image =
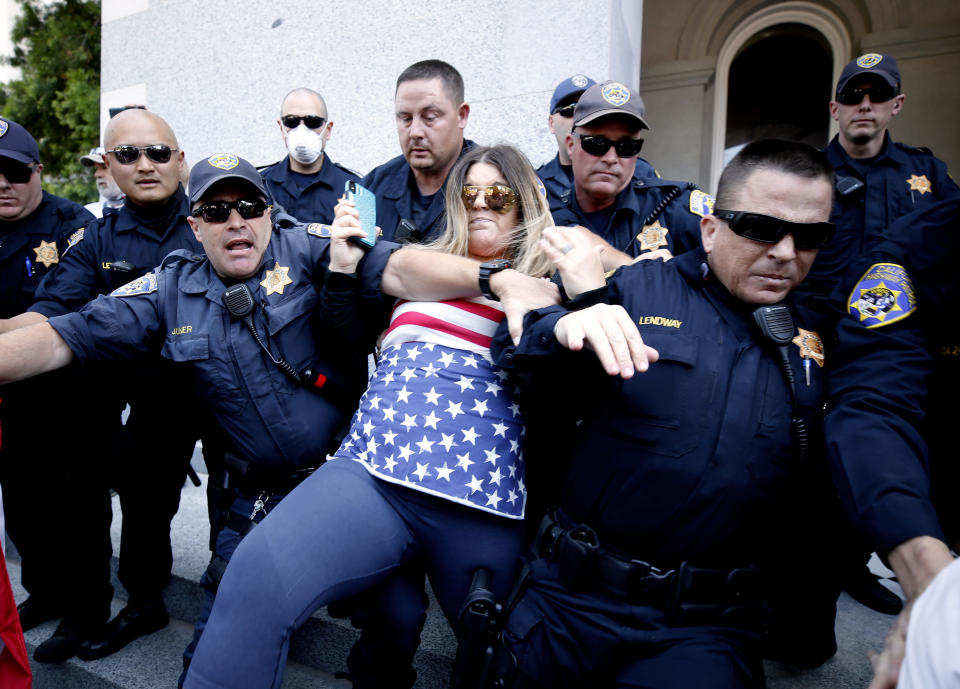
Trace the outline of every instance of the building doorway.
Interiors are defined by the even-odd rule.
[[[830,44],[823,34],[810,26],[798,23],[780,23],[760,30],[743,43],[730,65],[726,111],[726,124],[723,165],[745,144],[754,139],[773,137],[801,141],[822,149],[828,142],[830,123],[828,104],[830,100],[835,59]]]

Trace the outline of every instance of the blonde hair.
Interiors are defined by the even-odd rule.
[[[552,226],[553,222],[542,186],[527,158],[516,148],[505,144],[489,147],[475,147],[463,155],[453,168],[447,180],[445,196],[446,210],[446,228],[443,235],[423,248],[468,257],[469,232],[467,211],[461,199],[461,191],[470,168],[477,163],[487,163],[497,168],[503,176],[508,186],[517,193],[519,221],[512,231],[506,251],[516,270],[537,278],[553,272],[553,266],[540,247],[539,242],[544,228]]]

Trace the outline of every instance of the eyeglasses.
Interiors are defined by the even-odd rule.
[[[565,118],[569,118],[573,116],[576,105],[576,103],[572,103],[565,106],[558,108],[553,113],[561,116]]]
[[[13,161],[8,162],[4,161],[0,166],[0,172],[10,184],[23,184],[29,181],[33,173],[37,168],[37,163],[25,164],[20,164]]]
[[[719,219],[725,221],[733,232],[742,237],[763,243],[776,244],[788,234],[792,235],[796,249],[803,250],[817,249],[825,246],[835,233],[835,225],[829,222],[797,223],[766,215],[748,212],[714,209],[713,215]]]
[[[243,199],[235,201],[211,201],[193,210],[191,214],[194,217],[201,217],[208,223],[222,223],[228,220],[231,210],[235,208],[242,219],[261,218],[269,206],[263,199],[249,200]]]
[[[504,215],[514,208],[518,200],[516,192],[510,187],[503,185],[482,186],[466,185],[462,187],[461,198],[467,210],[473,209],[478,199],[482,193],[486,205],[490,210]]]
[[[869,95],[871,103],[880,103],[890,101],[898,95],[896,88],[884,82],[866,87],[846,88],[837,95],[837,102],[843,105],[859,105],[865,96]]]
[[[580,138],[582,149],[588,154],[599,157],[605,155],[613,146],[619,158],[629,158],[638,155],[642,148],[644,140],[625,137],[615,141],[601,135],[591,135],[575,132],[574,134]]]
[[[292,129],[297,128],[302,121],[309,129],[319,129],[327,122],[326,118],[314,115],[299,116],[295,115],[285,115],[281,117],[281,121],[285,127]]]
[[[142,147],[130,145],[120,145],[106,152],[108,155],[112,153],[120,164],[127,165],[135,163],[140,157],[141,153],[145,154],[149,160],[161,164],[170,162],[171,154],[180,150],[164,144],[155,144]]]

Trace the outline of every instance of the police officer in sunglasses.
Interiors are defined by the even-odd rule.
[[[789,522],[817,445],[825,379],[824,324],[817,314],[793,306],[790,297],[831,235],[832,170],[824,155],[806,144],[768,139],[746,145],[723,172],[717,191],[717,210],[701,220],[702,245],[667,262],[645,261],[623,267],[606,279],[597,265],[590,280],[566,260],[590,252],[581,234],[563,228],[545,233],[572,302],[529,314],[518,346],[499,331],[492,349],[495,362],[518,373],[525,392],[554,393],[552,408],[574,410],[580,420],[568,463],[557,468],[563,484],[556,510],[540,525],[519,597],[507,605],[504,666],[515,663],[513,689],[600,686],[753,688],[764,686],[761,638],[767,619],[765,600],[777,582],[778,556],[789,539]]]
[[[99,543],[91,534],[73,532],[64,516],[72,509],[91,509],[82,503],[89,472],[81,472],[72,483],[68,476],[73,455],[89,456],[98,451],[86,438],[99,440],[93,425],[104,419],[90,405],[91,380],[72,373],[62,372],[0,389],[0,424],[4,433],[0,451],[0,483],[3,487],[6,528],[21,557],[21,581],[31,597],[17,606],[23,630],[31,629],[53,616],[66,616],[71,624],[82,627],[96,624],[96,612],[89,609],[90,586],[101,583],[88,564]],[[0,117],[0,317],[6,319],[22,313],[34,303],[36,290],[45,276],[57,270],[71,235],[92,221],[94,216],[75,202],[44,192],[41,183],[42,166],[37,141],[23,126],[12,120]],[[52,645],[45,641],[36,652],[42,660]]]
[[[342,195],[347,181],[359,181],[359,176],[337,164],[326,155],[325,148],[333,130],[333,121],[329,119],[325,101],[319,93],[309,88],[297,88],[288,93],[282,102],[281,113],[278,123],[288,155],[262,172],[270,203],[304,222],[332,223],[337,199]]]
[[[161,592],[170,577],[172,558],[169,530],[204,415],[188,391],[189,383],[159,357],[93,368],[97,383],[91,386],[90,407],[111,407],[114,420],[127,403],[131,412],[125,425],[103,439],[102,463],[87,468],[101,477],[97,486],[74,496],[83,506],[64,505],[59,513],[61,523],[95,541],[83,559],[57,569],[90,582],[77,598],[86,608],[83,620],[67,615],[52,638],[38,649],[38,659],[61,663],[75,654],[85,659],[97,659],[117,651],[132,640],[166,626],[169,620]],[[189,205],[179,181],[183,156],[173,131],[162,118],[145,109],[126,109],[111,119],[106,129],[104,161],[127,200],[122,208],[84,226],[76,226],[65,242],[56,267],[37,288],[37,301],[21,314],[0,322],[0,330],[22,327],[78,310],[100,294],[106,294],[143,275],[172,251],[182,249],[198,255],[204,252],[188,225]],[[123,517],[119,577],[129,594],[128,605],[107,624],[113,591],[110,582],[110,487],[119,493]],[[63,607],[37,600],[43,618],[56,618],[64,613]]]
[[[556,138],[558,149],[557,154],[554,158],[537,169],[537,174],[546,188],[548,200],[551,204],[555,204],[561,194],[573,185],[573,176],[570,156],[567,150],[566,137],[572,129],[573,116],[576,105],[584,91],[598,82],[582,74],[576,74],[564,80],[555,87],[550,102],[548,121],[548,127],[552,135]],[[634,178],[641,179],[660,176],[649,163],[638,155],[634,174]]]
[[[659,179],[655,177],[635,178],[636,161],[643,144],[642,132],[649,128],[644,118],[644,104],[638,93],[620,82],[608,81],[588,87],[573,109],[573,129],[566,137],[565,144],[572,163],[574,186],[551,200],[551,210],[557,226],[583,226],[591,231],[595,242],[605,247],[602,256],[608,270],[627,264],[639,257],[670,257],[700,246],[699,221],[712,209],[712,199],[690,183]]]

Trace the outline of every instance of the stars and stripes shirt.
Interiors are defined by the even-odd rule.
[[[335,456],[360,461],[369,472],[380,479],[505,517],[522,519],[526,500],[521,444],[525,426],[505,372],[490,363],[489,347],[493,334],[504,315],[498,304],[481,298],[440,302],[400,302],[392,315],[390,328],[384,338],[378,365],[351,423],[351,429]]]

